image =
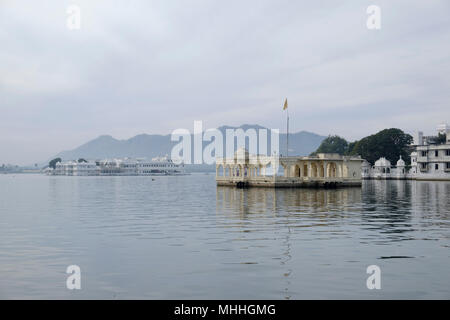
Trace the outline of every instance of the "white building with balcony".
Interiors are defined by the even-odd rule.
[[[450,127],[446,124],[442,124],[437,127],[438,136],[423,136],[423,132],[418,132],[414,140],[415,151],[411,155],[411,171],[414,175],[415,179],[420,180],[450,180]],[[445,135],[445,140],[443,140],[443,135]]]

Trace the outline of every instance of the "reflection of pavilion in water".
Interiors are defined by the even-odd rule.
[[[313,227],[318,226],[325,227],[334,222],[330,222],[330,215],[338,220],[345,219],[344,215],[351,211],[358,211],[352,204],[361,202],[361,189],[357,188],[329,189],[284,189],[262,188],[239,189],[232,187],[218,186],[216,190],[216,209],[218,214],[230,219],[234,228],[241,226],[243,232],[252,232],[250,225],[256,228],[254,232],[260,235],[261,230],[271,229],[270,234],[280,241],[280,254],[279,258],[281,275],[284,280],[284,286],[283,295],[286,300],[292,298],[291,285],[294,269],[291,263],[293,246],[300,233],[298,227]]]
[[[448,239],[448,227],[450,223],[450,182],[398,180],[365,180],[361,188],[325,189],[285,189],[263,188],[240,189],[218,186],[216,190],[216,213],[223,217],[222,221],[231,228],[237,228],[247,235],[254,234],[260,237],[265,233],[273,236],[280,246],[279,257],[281,274],[284,280],[284,297],[288,299],[293,295],[291,282],[297,277],[296,269],[291,266],[298,257],[296,253],[300,246],[299,241],[310,236],[311,232],[320,232],[321,237],[334,237],[334,230],[344,231],[337,236],[351,237],[362,243],[376,243],[381,244],[419,239],[423,236],[420,229],[435,226],[431,240]]]
[[[330,210],[339,214],[339,211],[346,210],[352,210],[354,203],[360,203],[361,199],[361,189],[357,188],[327,189],[300,189],[296,188],[288,189],[261,188],[239,189],[223,186],[218,186],[216,190],[216,207],[217,211],[225,212],[229,211],[244,218],[246,214],[264,214],[269,213],[275,215],[280,214],[301,212],[328,213]]]
[[[228,187],[217,187],[216,194],[216,209],[218,213],[232,218],[245,219],[271,216],[275,217],[296,216],[309,217],[323,225],[331,224],[330,218],[344,217],[355,212],[357,215],[353,217],[361,220],[370,226],[370,230],[385,234],[397,235],[397,239],[402,239],[415,230],[414,226],[432,223],[438,225],[450,223],[450,182],[438,181],[384,180],[365,180],[362,189],[349,188],[337,189],[284,189],[262,188],[239,189]]]

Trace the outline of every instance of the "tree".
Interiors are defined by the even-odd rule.
[[[52,160],[49,163],[49,167],[55,169],[56,167],[56,165],[57,163],[62,161],[62,159],[60,158],[56,158]]]
[[[410,156],[411,148],[410,146],[413,141],[413,137],[411,135],[404,133],[402,130],[395,128],[390,129],[386,129],[355,142],[351,147],[348,152],[349,155],[359,155],[364,159],[373,164],[377,160],[381,157],[385,157],[394,165],[401,155],[408,165],[410,162]]]
[[[349,146],[348,142],[343,138],[340,137],[336,135],[332,136],[331,135],[324,139],[317,150],[310,155],[315,155],[319,153],[337,153],[341,155],[345,154],[348,150],[348,146]]]
[[[437,144],[445,144],[447,140],[446,134],[444,133],[445,134],[438,133],[437,139],[436,140]]]
[[[87,163],[88,161],[83,158],[79,158],[78,161],[78,163],[83,163],[81,162]]]

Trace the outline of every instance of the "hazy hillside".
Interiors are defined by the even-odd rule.
[[[170,135],[155,135],[141,134],[126,140],[119,140],[107,135],[103,135],[80,146],[75,149],[61,152],[54,156],[67,160],[71,160],[80,158],[95,159],[121,157],[145,157],[150,158],[167,154],[170,155],[172,147],[178,142],[170,142]],[[307,155],[316,150],[322,141],[327,137],[304,131],[289,134],[289,146],[290,148],[289,155]],[[280,151],[283,155],[286,150],[286,134],[280,134]],[[243,125],[239,127],[245,130],[249,128],[261,129],[263,127],[256,125]],[[225,129],[236,129],[236,127],[223,126],[217,129],[222,131],[225,138]],[[205,147],[209,142],[204,142]]]

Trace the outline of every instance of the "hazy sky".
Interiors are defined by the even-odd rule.
[[[193,120],[203,120],[206,128],[251,123],[285,130],[285,115],[281,109],[284,98],[288,97],[292,131],[306,130],[321,134],[338,134],[350,140],[357,139],[388,127],[398,127],[410,133],[420,129],[431,135],[437,123],[450,120],[450,0],[322,1],[290,1],[280,0],[228,1],[196,0],[132,1],[94,0],[50,1],[0,0],[0,163],[28,164],[45,160],[62,150],[71,149],[102,134],[109,134],[122,140],[141,133],[168,133],[177,128],[193,129]],[[368,30],[366,9],[371,3],[381,7],[381,30]],[[81,30],[68,30],[66,9],[72,3],[81,8]]]

